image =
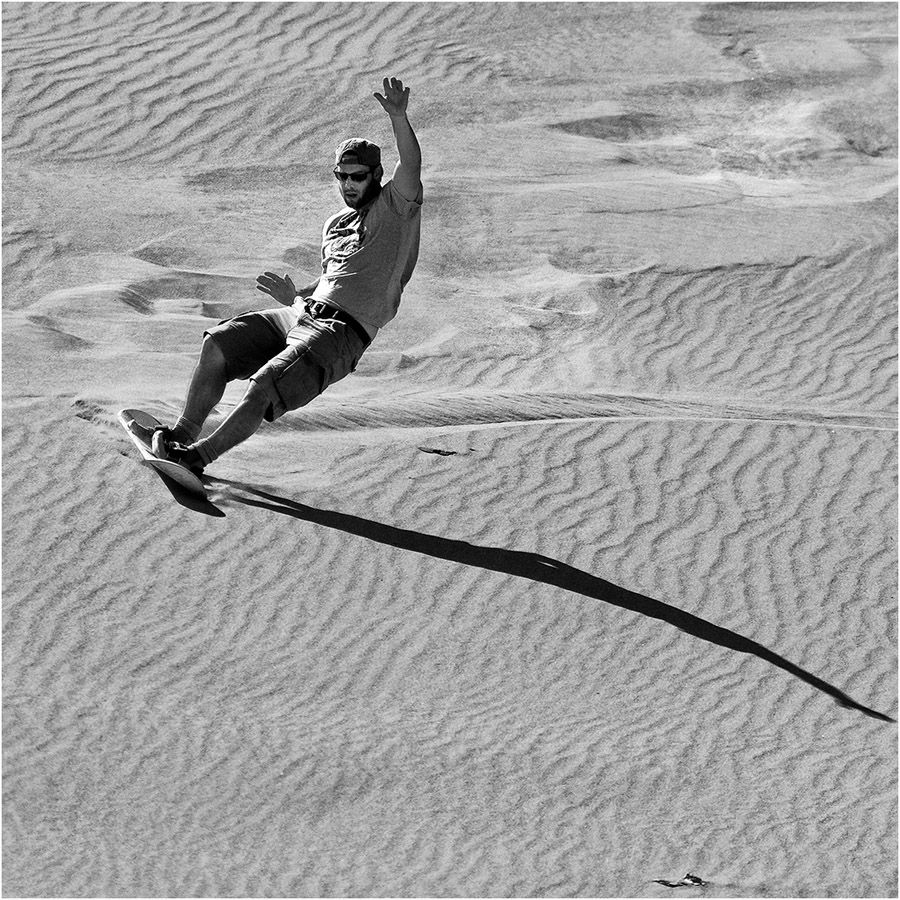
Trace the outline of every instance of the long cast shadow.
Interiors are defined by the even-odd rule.
[[[241,483],[217,478],[216,483],[239,489],[252,496],[243,496],[229,491],[229,498],[243,504],[268,510],[372,540],[390,546],[454,562],[516,576],[551,585],[666,622],[695,637],[738,652],[754,655],[787,672],[836,700],[840,705],[879,720],[893,722],[890,716],[866,707],[838,689],[757,642],[665,603],[626,589],[556,560],[533,553],[472,545],[464,541],[435,536],[387,525],[348,514],[314,508]]]

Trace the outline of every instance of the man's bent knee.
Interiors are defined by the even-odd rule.
[[[272,378],[255,376],[250,381],[242,401],[248,407],[270,422],[274,420],[287,411]]]
[[[271,398],[269,393],[262,385],[258,384],[255,380],[251,380],[245,392],[244,397],[242,402],[254,409],[259,409],[264,410],[271,404]]]
[[[204,337],[201,347],[200,362],[205,368],[225,374],[227,367],[227,362],[224,353],[213,338],[208,333]]]

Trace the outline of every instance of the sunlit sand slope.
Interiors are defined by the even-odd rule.
[[[709,883],[679,896],[891,896],[896,894],[896,579],[897,15],[893,4],[5,4],[3,10],[4,896],[663,896],[688,871]],[[333,146],[350,134],[381,142],[388,172],[396,160],[388,120],[370,95],[390,73],[406,80],[425,159],[422,252],[397,319],[380,334],[354,374],[210,466],[210,499],[224,517],[185,509],[138,459],[114,415],[127,405],[177,417],[205,327],[271,301],[253,288],[257,273],[275,269],[305,284],[319,272],[321,223],[339,207],[329,170]],[[243,389],[232,385],[208,427],[230,411]]]

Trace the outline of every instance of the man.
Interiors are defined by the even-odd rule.
[[[383,186],[380,147],[358,137],[345,140],[337,149],[333,173],[346,208],[329,219],[323,228],[321,277],[298,291],[289,277],[267,272],[257,278],[257,288],[277,300],[283,307],[240,315],[206,331],[181,417],[172,428],[157,429],[150,438],[154,453],[161,458],[174,460],[199,473],[214,460],[255,433],[264,420],[273,421],[286,412],[304,406],[332,384],[352,372],[379,329],[395,317],[402,292],[413,271],[418,255],[423,190],[420,178],[422,152],[406,114],[410,90],[399,79],[383,79],[384,94],[373,94],[391,120],[399,156],[391,181]],[[227,383],[234,379],[250,380],[242,400],[210,436],[197,441],[204,421],[222,397]]]

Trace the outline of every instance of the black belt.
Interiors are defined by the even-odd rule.
[[[346,312],[323,301],[307,301],[306,308],[308,313],[315,319],[331,319],[345,323],[354,330],[367,346],[371,341],[371,337],[359,322]]]

